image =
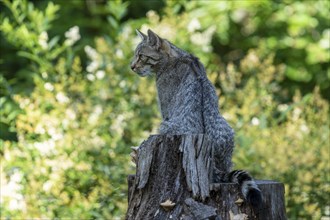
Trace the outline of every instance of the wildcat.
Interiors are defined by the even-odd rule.
[[[196,57],[177,47],[167,40],[160,37],[149,29],[147,35],[137,30],[137,33],[142,40],[138,45],[135,51],[134,57],[131,63],[131,69],[142,77],[155,73],[159,105],[163,121],[160,126],[159,131],[160,134],[178,135],[183,134],[206,134],[212,141],[216,143],[215,156],[215,168],[214,182],[231,182],[238,183],[245,198],[253,207],[258,207],[262,201],[262,195],[260,190],[252,178],[246,171],[238,170],[231,171],[232,161],[232,154],[234,146],[234,131],[220,114],[218,106],[218,98],[216,94],[215,89],[207,77],[204,67]]]

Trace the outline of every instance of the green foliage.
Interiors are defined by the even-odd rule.
[[[215,85],[220,98],[220,107],[223,114],[236,131],[236,148],[234,159],[237,168],[248,170],[259,179],[273,179],[285,183],[288,218],[293,219],[318,219],[329,216],[329,104],[327,100],[330,80],[329,69],[329,20],[328,15],[329,1],[282,2],[264,1],[166,1],[153,6],[162,10],[148,11],[143,18],[134,1],[110,1],[106,2],[82,1],[70,1],[65,4],[61,1],[39,1],[35,2],[3,0],[1,4],[5,9],[1,16],[0,100],[1,216],[9,219],[30,218],[120,219],[124,216],[127,204],[126,175],[135,172],[129,158],[130,146],[140,144],[143,139],[155,132],[160,121],[157,108],[155,87],[152,79],[141,79],[129,70],[129,64],[135,46],[139,40],[133,29],[138,28],[145,32],[149,28],[198,56],[207,67],[209,77]],[[145,4],[141,4],[139,9],[148,8]]]

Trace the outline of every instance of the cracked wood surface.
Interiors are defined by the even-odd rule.
[[[243,219],[248,217],[248,219],[277,220],[286,219],[284,201],[284,188],[283,184],[272,181],[256,181],[263,194],[264,203],[260,210],[253,211],[249,205],[239,199],[244,200],[237,184],[229,183],[211,184],[213,161],[212,156],[213,144],[203,135],[190,135],[172,136],[152,135],[145,141],[141,145],[138,152],[136,175],[128,175],[128,209],[126,215],[126,219],[130,220],[151,219],[181,219],[186,220],[215,219],[220,220]],[[159,204],[166,202],[175,204],[173,207],[165,208]]]

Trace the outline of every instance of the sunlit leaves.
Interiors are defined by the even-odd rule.
[[[329,61],[328,1],[281,1],[167,1],[167,5],[161,12],[149,11],[140,19],[123,21],[129,13],[127,2],[113,1],[97,3],[93,1],[71,1],[82,10],[88,4],[87,11],[95,17],[103,15],[97,20],[65,13],[65,8],[61,8],[50,1],[39,8],[39,4],[26,1],[5,1],[9,13],[2,15],[0,29],[6,41],[15,48],[15,63],[24,60],[27,64],[23,66],[14,66],[9,78],[0,76],[1,139],[0,143],[1,171],[1,183],[16,189],[12,194],[8,193],[1,199],[2,215],[6,218],[35,218],[118,219],[124,216],[127,204],[127,190],[126,175],[134,172],[129,159],[130,146],[139,144],[152,133],[156,133],[161,119],[157,105],[154,78],[140,78],[130,70],[129,65],[135,46],[140,40],[135,33],[136,27],[145,32],[149,28],[200,58],[205,65],[210,79],[215,86],[220,99],[220,111],[236,131],[236,147],[234,159],[237,168],[249,170],[257,179],[274,179],[285,183],[288,217],[293,219],[329,217],[326,211],[329,176],[327,175],[329,162],[329,103],[319,94],[329,88],[330,71],[326,65]],[[71,25],[63,29],[58,23],[53,32],[54,19],[61,16],[68,19]],[[108,30],[109,36],[88,35],[86,31],[95,30],[97,26]],[[11,61],[10,52],[6,50],[7,54],[1,58],[1,64]],[[86,19],[90,19],[91,26],[82,26]]]

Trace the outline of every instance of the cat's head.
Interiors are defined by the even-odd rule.
[[[177,53],[171,48],[171,44],[166,40],[161,38],[156,34],[149,29],[147,33],[148,35],[144,34],[138,30],[136,30],[137,34],[139,35],[142,40],[138,45],[135,51],[133,59],[131,63],[131,69],[137,73],[141,76],[145,76],[149,75],[157,70],[161,65],[166,63],[169,59],[177,56]]]

